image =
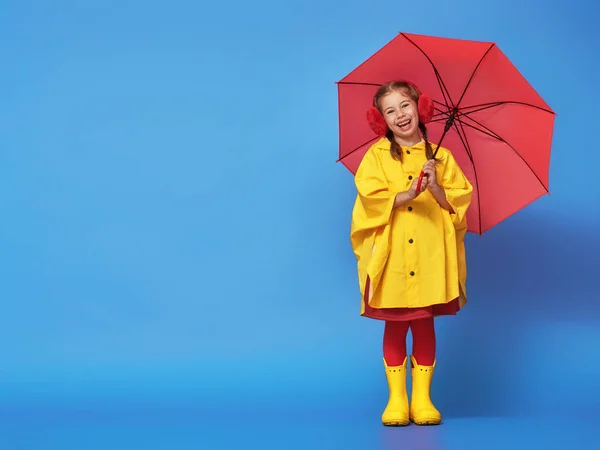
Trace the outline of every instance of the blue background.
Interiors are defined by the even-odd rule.
[[[372,424],[375,435],[387,394],[381,359],[382,323],[360,318],[355,262],[349,243],[350,215],[355,193],[352,177],[337,159],[337,81],[401,31],[495,42],[558,114],[551,163],[550,194],[483,235],[467,237],[470,304],[459,316],[438,321],[438,364],[432,395],[447,420],[483,417],[595,412],[600,398],[600,314],[596,275],[600,262],[597,126],[598,8],[591,2],[510,1],[499,3],[436,0],[423,3],[294,0],[285,2],[101,1],[20,2],[4,0],[0,5],[0,192],[1,229],[0,404],[7,418],[46,422],[49,416],[80,418],[83,413],[105,417],[195,417],[191,423],[202,423],[211,414],[229,421],[265,417],[264,421],[314,415],[337,423],[326,428],[334,441],[350,418]],[[65,450],[68,432],[38,435]],[[32,434],[7,425],[7,439],[34,439]],[[180,443],[218,438],[217,434],[195,435],[179,435]],[[347,437],[332,449],[359,442]],[[366,431],[364,448],[376,446]],[[259,443],[269,429],[253,435]]]

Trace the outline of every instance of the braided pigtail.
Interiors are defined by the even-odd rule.
[[[401,162],[402,162],[402,151],[401,146],[397,143],[396,139],[395,139],[392,131],[388,129],[387,134],[386,132],[386,137],[391,143],[390,152],[393,158]]]
[[[422,134],[424,141],[425,141],[426,153],[427,160],[435,159],[434,158],[433,153],[433,149],[429,141],[428,140],[428,134],[426,126],[421,122],[419,122],[419,128]]]

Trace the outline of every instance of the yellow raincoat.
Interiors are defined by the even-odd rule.
[[[390,142],[383,137],[367,151],[355,175],[355,182],[358,193],[352,213],[351,232],[351,243],[358,262],[358,274],[360,290],[363,300],[361,304],[361,315],[365,315],[365,301],[369,308],[383,309],[390,308],[419,308],[447,304],[458,299],[461,308],[466,302],[466,261],[464,239],[467,229],[466,213],[471,201],[473,189],[449,150],[441,147],[437,153],[436,177],[439,185],[443,187],[454,213],[442,209],[428,189],[415,199],[397,208],[393,208],[396,194],[409,189],[414,179],[418,177],[427,160],[424,140],[410,148],[403,147],[402,162],[392,158],[390,151]]]

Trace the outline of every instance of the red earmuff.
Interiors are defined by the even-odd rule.
[[[429,96],[425,94],[421,94],[418,102],[419,120],[424,124],[430,123],[435,112],[435,108],[433,100]]]
[[[387,124],[378,109],[374,107],[370,107],[367,111],[367,119],[372,130],[377,136],[384,136],[388,129]]]
[[[435,112],[434,101],[427,95],[422,93],[416,85],[409,83],[416,89],[419,94],[418,106],[419,120],[424,124],[430,123]],[[378,136],[384,136],[388,129],[385,120],[379,111],[374,107],[370,107],[367,111],[367,120],[373,132]]]

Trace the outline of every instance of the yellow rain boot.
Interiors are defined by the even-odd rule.
[[[408,397],[406,387],[406,372],[407,358],[405,357],[404,363],[400,366],[388,366],[384,358],[384,363],[389,391],[389,397],[387,405],[382,415],[382,423],[386,426],[405,426],[409,424],[409,408]]]
[[[418,365],[413,355],[411,357],[412,393],[410,407],[410,420],[418,425],[437,425],[441,423],[442,417],[440,413],[433,404],[430,398],[430,390],[435,364],[435,360],[433,366],[424,366]]]

